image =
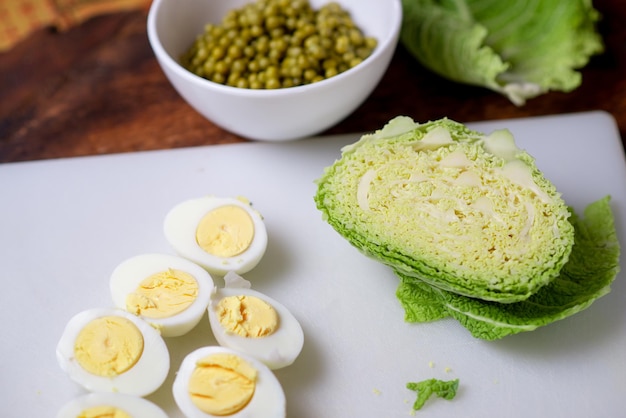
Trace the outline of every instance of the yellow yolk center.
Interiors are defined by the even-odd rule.
[[[192,275],[180,270],[169,269],[166,271],[157,273],[143,280],[134,292],[129,294],[126,299],[126,308],[129,312],[149,318],[166,318],[177,314],[188,308],[196,299],[198,292],[198,284],[196,280]]]
[[[278,326],[278,315],[275,309],[267,302],[255,296],[241,295],[222,298],[219,302],[216,309],[220,324],[229,332],[237,334],[244,337],[264,337],[273,333]]]
[[[84,410],[79,414],[77,418],[132,418],[132,416],[120,409],[116,407],[110,406],[94,406]]]
[[[188,390],[193,403],[202,411],[217,416],[224,416],[233,414],[241,410],[249,403],[255,392],[257,374],[257,370],[247,362],[236,355],[225,353],[218,353],[204,357],[198,361],[189,381]]]
[[[142,355],[144,344],[142,333],[133,322],[125,318],[117,316],[107,316],[92,320],[81,330],[75,341],[74,352],[77,362],[87,371],[98,376],[109,377],[120,375],[133,367]]]
[[[232,257],[243,253],[250,245],[254,237],[254,224],[252,219],[246,210],[236,205],[226,205],[215,209],[209,212],[201,219],[196,230],[196,239],[199,246],[208,253],[220,257]]]

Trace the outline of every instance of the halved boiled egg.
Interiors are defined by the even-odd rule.
[[[224,288],[216,288],[209,303],[208,314],[210,323],[214,336],[220,345],[245,353],[256,358],[265,364],[271,369],[278,369],[292,364],[298,356],[303,348],[304,338],[303,331],[299,322],[289,310],[281,303],[260,292],[250,289],[250,282],[235,273],[229,272],[224,278],[226,283]]]
[[[214,287],[213,279],[207,271],[189,260],[176,256],[164,254],[142,254],[130,258],[124,261],[115,268],[110,278],[110,290],[115,306],[137,315],[159,330],[164,337],[174,337],[184,335],[196,326],[204,314],[209,302],[209,298]]]
[[[119,309],[96,308],[81,312],[70,319],[58,343],[56,353],[60,367],[68,374],[70,378],[87,390],[94,392],[115,392],[137,396],[145,396],[157,390],[163,383],[169,371],[170,363],[169,353],[165,343],[158,331],[139,317]]]
[[[281,384],[269,368],[255,358],[224,347],[209,346],[197,349],[186,356],[183,360],[175,378],[172,389],[176,404],[187,418],[227,417],[232,418],[252,418],[256,417],[271,418],[282,418],[286,416],[286,400]]]
[[[230,270],[243,274],[255,267],[264,255],[267,245],[267,231],[261,214],[253,208],[250,202],[244,198],[221,198],[213,195],[185,201],[172,208],[165,217],[164,226],[164,233],[170,244],[179,255],[200,265],[211,273],[222,276]]]
[[[65,404],[59,411],[56,418],[75,418],[80,417],[87,418],[91,417],[96,418],[102,418],[106,417],[115,418],[168,418],[167,414],[157,405],[143,398],[134,396],[117,393],[90,393],[76,398]]]

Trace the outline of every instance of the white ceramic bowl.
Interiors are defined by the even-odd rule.
[[[149,40],[161,68],[179,94],[199,113],[221,127],[238,135],[249,139],[269,141],[282,141],[296,139],[316,134],[334,125],[354,111],[371,93],[385,73],[396,47],[402,19],[401,0],[338,0],[343,8],[349,11],[353,19],[366,35],[376,37],[379,43],[372,55],[355,67],[338,75],[313,84],[272,90],[256,90],[231,87],[212,82],[195,75],[182,67],[177,59],[189,48],[206,23],[219,23],[228,10],[240,7],[251,0],[153,0],[148,18],[147,28]],[[319,8],[330,0],[309,0],[313,8]]]

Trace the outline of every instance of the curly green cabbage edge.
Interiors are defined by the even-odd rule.
[[[474,337],[486,340],[494,340],[522,332],[532,331],[537,328],[568,317],[589,307],[594,301],[610,292],[612,282],[620,271],[619,261],[620,249],[610,203],[610,195],[588,205],[584,212],[584,217],[580,217],[573,211],[570,220],[575,230],[575,242],[571,256],[556,279],[526,300],[521,302],[510,304],[499,304],[466,297],[439,289],[417,279],[398,273],[401,280],[396,295],[405,310],[405,321],[410,322],[429,322],[448,317],[452,317],[459,321]]]
[[[390,266],[399,273],[445,290],[471,297],[503,303],[512,303],[524,300],[555,278],[568,259],[574,240],[573,228],[568,219],[570,212],[554,187],[540,172],[530,155],[515,146],[511,135],[500,132],[497,136],[496,154],[509,155],[506,159],[490,153],[485,147],[486,136],[447,118],[418,125],[409,118],[398,117],[389,122],[384,128],[344,148],[340,159],[327,169],[317,182],[318,190],[314,198],[323,218],[341,235],[364,254]],[[488,216],[480,225],[457,219],[453,222],[439,221],[437,213],[420,218],[421,201],[415,204],[393,197],[390,201],[376,202],[375,210],[362,209],[358,197],[360,185],[373,166],[378,168],[379,190],[372,192],[368,199],[393,196],[392,183],[399,177],[406,178],[421,160],[432,154],[437,158],[452,154],[454,149],[463,149],[485,164],[484,171],[495,172],[510,160],[520,163],[530,174],[535,185],[548,201],[543,202],[525,187],[518,187],[503,176],[488,178],[490,185],[464,188],[463,193],[470,193],[474,189],[513,190],[513,195],[506,199],[519,201],[514,208],[515,219],[507,219],[501,222],[503,230],[494,237],[507,239],[512,227],[515,231],[522,230],[526,217],[525,206],[539,205],[534,211],[548,213],[546,224],[536,221],[531,230],[532,236],[524,241],[514,239],[503,244],[501,253],[522,247],[529,252],[508,262],[491,255],[484,243],[483,224],[490,230],[493,223]],[[446,183],[453,170],[437,177],[437,182]],[[430,187],[436,181],[431,179],[417,186]],[[384,168],[395,164],[399,167],[399,173]],[[440,246],[453,245],[453,250],[440,251]],[[441,235],[443,240],[431,245],[430,239],[438,240]],[[414,189],[406,193],[413,199]],[[435,135],[444,131],[449,135]],[[500,216],[509,216],[505,210]],[[413,152],[424,147],[432,148]],[[475,199],[471,193],[467,199]]]
[[[418,61],[435,73],[457,82],[485,87],[505,95],[510,101],[519,106],[525,104],[526,100],[550,91],[570,92],[580,86],[583,78],[578,70],[587,64],[591,56],[604,52],[603,40],[596,28],[600,15],[589,0],[403,0],[403,23],[401,31],[401,42]]]

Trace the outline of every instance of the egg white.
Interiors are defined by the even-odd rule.
[[[288,308],[274,299],[260,292],[248,288],[249,282],[240,277],[231,281],[228,275],[225,288],[216,288],[209,303],[208,316],[213,334],[220,345],[245,353],[256,358],[273,370],[285,367],[292,364],[299,355],[303,347],[304,341],[303,331],[299,322]],[[265,337],[251,338],[244,337],[227,331],[221,324],[216,311],[221,298],[242,295],[254,296],[270,304],[277,312],[279,320],[278,328],[271,334]]]
[[[242,274],[251,270],[259,263],[265,252],[268,240],[266,227],[262,215],[248,203],[240,199],[225,197],[206,196],[200,198],[192,199],[179,203],[167,213],[164,222],[164,233],[169,243],[179,255],[200,265],[213,274],[223,276],[229,271],[233,271]],[[243,253],[230,257],[221,257],[210,254],[202,249],[196,241],[196,230],[202,218],[211,211],[220,207],[228,205],[235,205],[245,210],[250,216],[254,225],[254,236],[250,246]]]
[[[227,417],[232,418],[284,418],[286,414],[286,399],[282,386],[271,370],[255,358],[225,347],[213,346],[208,346],[197,349],[189,354],[184,358],[178,371],[172,387],[173,395],[176,403],[186,418],[206,418],[215,416],[198,409],[194,404],[188,392],[188,382],[196,366],[197,361],[209,355],[219,353],[227,353],[236,355],[245,360],[258,371],[254,395],[248,404],[241,410]]]
[[[175,315],[164,318],[150,318],[138,315],[143,319],[158,329],[163,337],[177,337],[187,333],[196,326],[201,319],[208,305],[210,296],[214,286],[213,280],[210,274],[200,266],[182,257],[164,254],[142,254],[130,258],[124,261],[115,268],[110,278],[110,289],[113,301],[116,307],[126,310],[126,301],[127,295],[135,291],[141,282],[146,278],[154,274],[168,270],[169,268],[183,271],[191,275],[196,279],[198,286],[198,292],[195,300],[187,309]]]
[[[117,393],[90,393],[78,397],[66,403],[57,413],[56,418],[77,418],[81,412],[91,407],[104,406],[110,406],[119,408],[134,418],[168,418],[167,414],[157,405],[143,398],[134,396]]]
[[[162,385],[166,378],[170,367],[170,359],[167,347],[159,332],[146,322],[134,315],[119,309],[96,308],[80,312],[69,320],[58,343],[56,351],[57,360],[62,370],[67,373],[70,378],[85,389],[92,392],[115,392],[137,396],[145,396],[154,392]],[[127,319],[137,326],[143,336],[144,344],[142,355],[134,366],[122,374],[112,377],[104,377],[93,374],[84,369],[78,362],[74,354],[75,341],[82,329],[91,321],[106,316],[120,316]]]

